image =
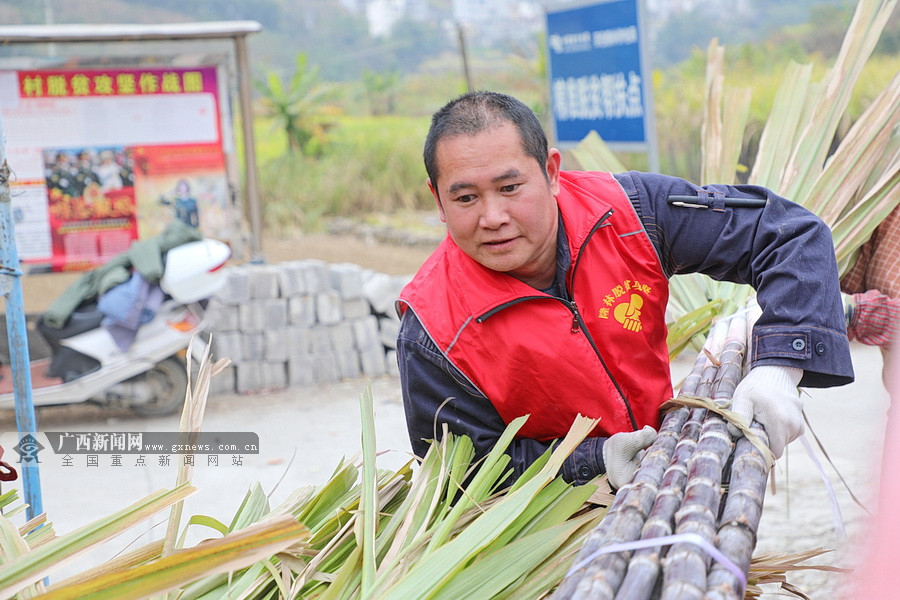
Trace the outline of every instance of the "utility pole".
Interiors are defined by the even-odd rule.
[[[464,30],[462,25],[458,20],[455,24],[457,31],[458,38],[463,68],[467,89],[470,93],[473,89],[468,61]]]

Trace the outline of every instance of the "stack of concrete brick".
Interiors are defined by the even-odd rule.
[[[316,260],[300,260],[269,265],[245,265],[228,267],[227,285],[208,305],[214,358],[229,357],[233,364],[213,380],[213,392],[244,392],[334,382],[347,378],[370,377],[397,373],[396,339],[399,323],[393,304],[409,277],[390,276],[347,263],[331,264]]]

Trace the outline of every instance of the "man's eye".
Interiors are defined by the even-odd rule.
[[[516,191],[520,184],[510,184],[504,186],[500,188],[500,191],[504,193],[510,193]]]
[[[454,200],[458,203],[467,204],[465,203],[470,203],[475,200],[475,196],[471,194],[460,196]]]

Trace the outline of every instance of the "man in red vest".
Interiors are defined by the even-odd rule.
[[[600,420],[596,428],[563,465],[563,478],[581,484],[606,471],[614,488],[628,483],[637,466],[639,451],[652,443],[660,420],[659,406],[672,396],[664,322],[670,275],[700,271],[715,278],[752,284],[763,312],[753,331],[753,367],[734,393],[733,409],[764,424],[775,456],[804,430],[798,386],[822,387],[850,383],[853,376],[830,231],[814,214],[758,186],[695,185],[674,177],[634,172],[617,174],[562,171],[560,151],[550,148],[535,114],[517,99],[488,91],[459,96],[434,114],[424,151],[428,183],[449,234],[399,296],[398,307],[403,319],[398,339],[398,359],[407,421],[413,449],[421,457],[445,424],[451,432],[472,437],[478,458],[488,453],[511,419],[530,415],[508,452],[517,477],[556,440],[565,435],[578,413]],[[700,209],[673,205],[666,200],[672,195],[693,196]]]

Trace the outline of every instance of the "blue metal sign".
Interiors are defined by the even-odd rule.
[[[591,130],[595,130],[607,143],[644,144],[650,143],[652,127],[648,126],[652,106],[649,100],[649,77],[644,77],[638,13],[638,0],[614,0],[593,5],[547,13],[547,35],[552,113],[557,143],[563,146],[581,141]]]

